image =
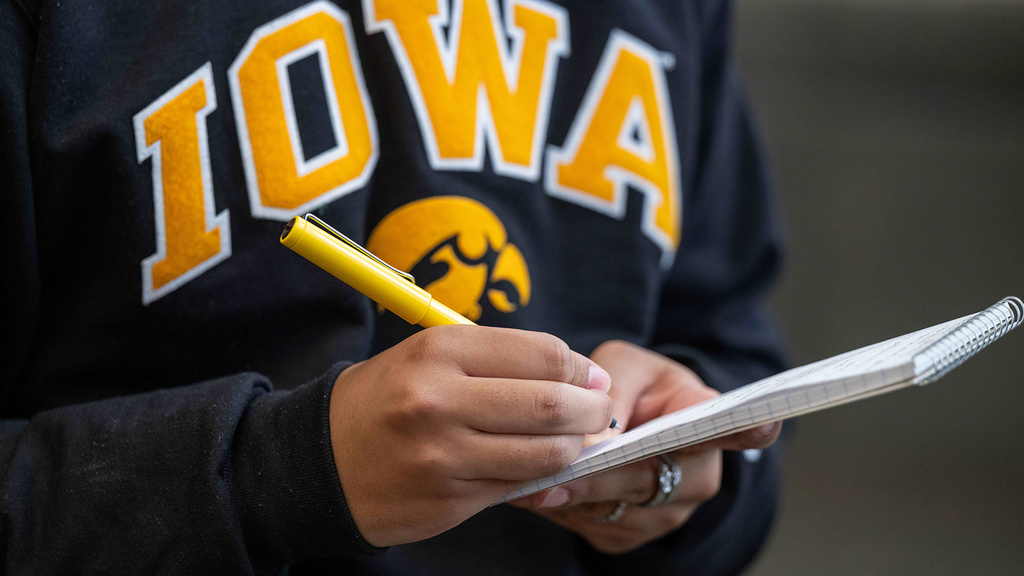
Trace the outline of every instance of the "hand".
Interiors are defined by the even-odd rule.
[[[384,546],[424,539],[454,527],[528,480],[548,476],[568,466],[581,451],[585,435],[607,429],[611,420],[610,379],[606,372],[550,334],[475,326],[442,326],[422,331],[390,349],[345,370],[336,381],[330,401],[330,434],[336,465],[349,508],[362,535],[373,545]]]
[[[514,505],[529,508],[583,537],[598,550],[608,553],[624,553],[656,539],[682,526],[699,506],[716,495],[720,488],[722,469],[722,451],[769,447],[781,432],[781,423],[773,423],[670,453],[682,471],[682,480],[668,503],[657,507],[639,507],[655,495],[660,459],[651,458],[576,481],[517,500]],[[590,357],[609,372],[613,383],[610,393],[614,407],[613,413],[624,429],[632,428],[654,418],[715,397],[718,392],[706,386],[694,372],[673,360],[627,342],[609,341],[597,348]],[[618,521],[600,524],[596,519],[607,515],[618,507],[619,502],[629,503]],[[588,439],[588,443],[601,440],[620,432],[607,430]]]

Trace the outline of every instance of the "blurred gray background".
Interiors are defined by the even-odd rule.
[[[778,185],[790,249],[787,271],[774,297],[774,308],[785,329],[794,362],[805,363],[979,310],[1010,293],[1024,297],[1024,6],[1022,0],[742,0],[737,5],[736,49]],[[1024,574],[1024,331],[1022,327],[938,383],[801,418],[786,457],[782,511],[768,545],[750,573],[757,575],[794,574]]]

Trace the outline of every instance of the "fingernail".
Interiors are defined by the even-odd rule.
[[[770,434],[773,430],[775,425],[774,423],[767,423],[769,424],[764,424],[753,429],[753,432],[757,435],[762,436],[766,436]]]
[[[591,361],[589,366],[588,375],[588,389],[596,389],[605,392],[609,392],[611,385],[611,379],[609,374],[602,368],[595,363]]]
[[[557,487],[550,490],[543,500],[538,506],[538,508],[548,508],[561,506],[566,504],[569,500],[570,495],[568,490],[561,487]]]

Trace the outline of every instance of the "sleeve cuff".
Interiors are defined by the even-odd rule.
[[[349,511],[338,476],[330,440],[329,413],[331,391],[339,374],[351,364],[338,363],[317,380],[291,391],[266,394],[252,402],[242,420],[233,445],[232,474],[239,511],[239,519],[250,557],[256,567],[272,567],[303,559],[342,554],[374,554],[383,550],[368,543],[359,532]]]

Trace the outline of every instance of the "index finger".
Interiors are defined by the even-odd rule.
[[[577,480],[515,500],[513,504],[521,507],[546,508],[602,502],[625,502],[633,504],[642,504],[650,501],[658,489],[660,462],[657,458],[649,458]],[[689,502],[709,500],[719,490],[722,467],[721,453],[714,451],[706,451],[701,453],[678,457],[675,461],[680,470],[682,480],[673,493],[673,501]]]
[[[444,352],[445,359],[451,361],[465,374],[472,377],[541,380],[563,382],[586,389],[609,390],[611,379],[607,372],[589,359],[571,350],[565,342],[551,334],[513,329],[478,326],[454,325],[430,328],[425,331],[434,331],[432,339],[440,341],[439,346]]]

